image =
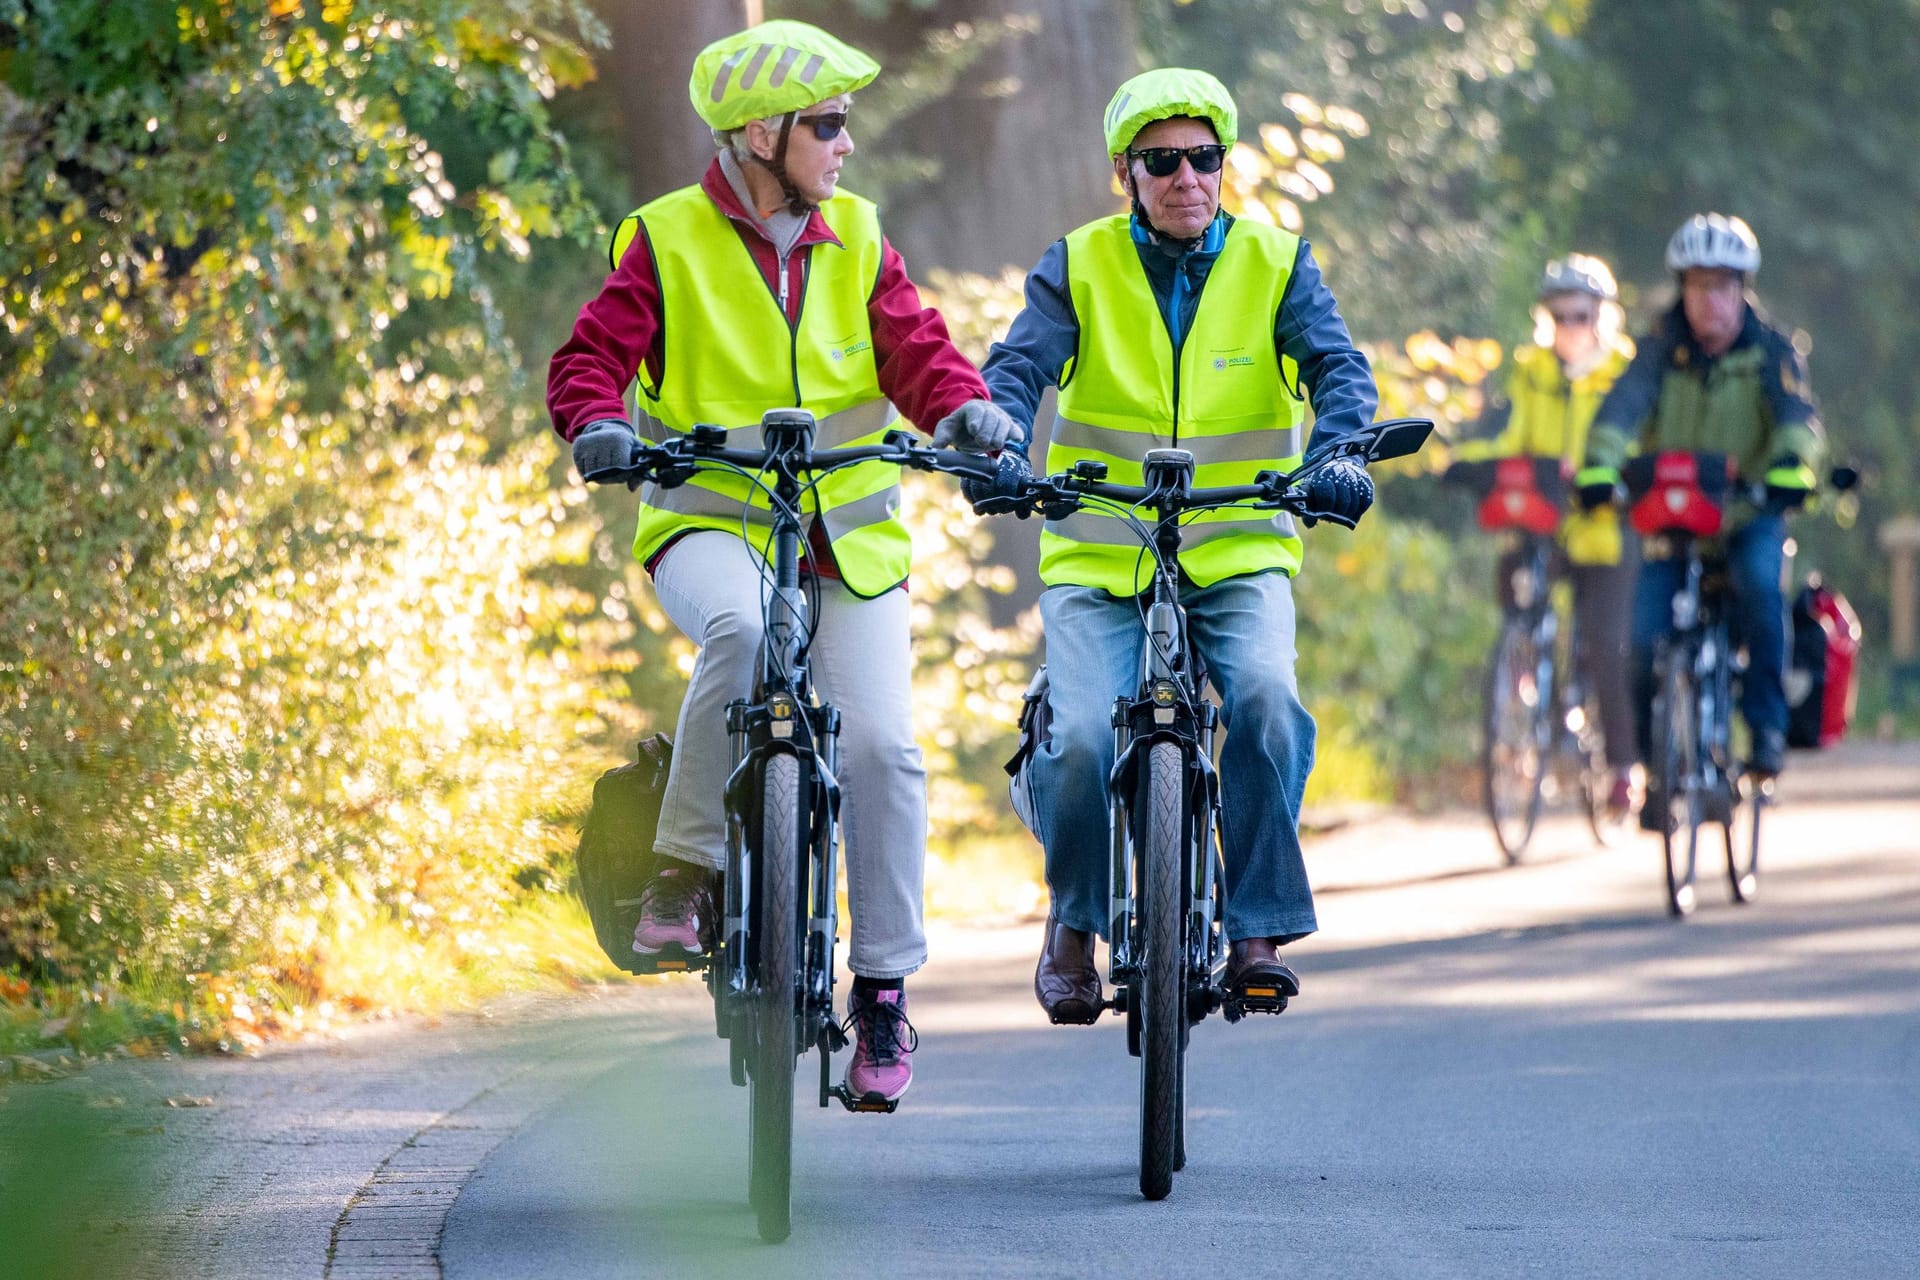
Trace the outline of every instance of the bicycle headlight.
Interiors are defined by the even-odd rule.
[[[1171,681],[1161,680],[1156,682],[1150,687],[1149,696],[1153,706],[1153,719],[1156,724],[1171,724],[1175,717],[1175,709],[1180,701],[1180,692],[1178,686]]]
[[[794,722],[798,713],[797,704],[789,695],[773,695],[768,702],[768,710],[771,732],[775,738],[790,738],[794,731]]]

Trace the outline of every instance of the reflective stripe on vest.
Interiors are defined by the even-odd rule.
[[[1080,328],[1078,352],[1063,382],[1045,462],[1049,471],[1068,469],[1083,458],[1105,463],[1113,483],[1139,485],[1146,450],[1175,446],[1194,454],[1198,487],[1249,483],[1259,471],[1297,467],[1303,447],[1297,368],[1277,351],[1272,333],[1300,243],[1291,233],[1243,220],[1232,223],[1211,270],[1178,357],[1123,214],[1083,226],[1066,237],[1068,283]],[[1042,528],[1040,572],[1044,583],[1098,587],[1120,595],[1137,593],[1151,583],[1151,559],[1141,553],[1142,539],[1125,518],[1089,507]],[[1303,550],[1290,516],[1229,508],[1184,518],[1181,567],[1200,586],[1269,568],[1298,571]]]
[[[661,290],[661,369],[657,384],[644,367],[638,373],[640,432],[657,441],[704,423],[727,427],[731,447],[754,448],[761,443],[760,419],[767,408],[807,408],[817,417],[816,448],[878,444],[896,416],[879,389],[867,303],[880,269],[883,244],[875,205],[843,191],[820,207],[838,242],[808,246],[798,323],[789,327],[774,288],[766,282],[727,217],[697,185],[663,196],[623,219],[612,245],[615,261],[640,234],[646,237]],[[911,540],[899,517],[899,468],[873,461],[828,475],[802,496],[803,513],[816,513],[825,527],[843,580],[859,596],[876,596],[905,581],[911,562]],[[642,486],[635,555],[645,561],[672,537],[694,527],[745,534],[765,552],[772,525],[770,496],[747,479],[720,472],[703,472],[674,490]]]

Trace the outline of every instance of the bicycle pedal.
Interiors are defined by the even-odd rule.
[[[1256,980],[1234,988],[1227,988],[1221,992],[1221,1008],[1226,1021],[1232,1023],[1249,1013],[1279,1014],[1285,1012],[1292,997],[1299,993],[1282,982]]]
[[[1116,1006],[1109,1000],[1093,1006],[1078,1000],[1064,1002],[1059,1011],[1047,1010],[1050,1024],[1056,1026],[1091,1026],[1098,1022],[1103,1012]]]
[[[648,957],[635,953],[634,964],[630,971],[639,975],[698,972],[709,968],[709,957],[705,955],[674,955],[664,954]]]
[[[829,1091],[829,1095],[839,1100],[848,1111],[857,1113],[890,1114],[897,1110],[899,1099],[888,1099],[877,1093],[871,1092],[856,1096],[849,1091],[845,1085],[834,1085]]]

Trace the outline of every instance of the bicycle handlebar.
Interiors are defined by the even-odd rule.
[[[1027,480],[1018,496],[1008,499],[1004,511],[1025,516],[1037,510],[1050,519],[1059,519],[1079,508],[1087,497],[1133,506],[1153,506],[1164,520],[1182,513],[1250,503],[1256,509],[1281,509],[1310,520],[1324,520],[1352,530],[1356,522],[1337,514],[1309,509],[1300,482],[1335,460],[1356,459],[1363,464],[1408,455],[1419,450],[1434,425],[1426,419],[1396,419],[1377,422],[1332,445],[1317,457],[1288,472],[1262,471],[1251,484],[1197,488],[1188,487],[1193,465],[1189,454],[1183,464],[1172,464],[1171,480],[1149,485],[1123,485],[1105,481],[1105,464],[1083,460],[1069,471]],[[1154,454],[1171,451],[1150,452],[1147,466],[1152,470]]]
[[[591,484],[623,483],[632,488],[649,481],[665,489],[679,486],[698,470],[735,469],[755,473],[822,475],[868,461],[883,461],[922,471],[937,471],[990,481],[996,473],[997,464],[986,456],[920,445],[912,433],[902,430],[890,431],[881,444],[820,450],[804,447],[770,445],[757,449],[728,448],[724,443],[724,429],[696,426],[692,432],[660,444],[638,443],[628,467],[607,469],[582,478]]]

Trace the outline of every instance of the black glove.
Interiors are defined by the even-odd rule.
[[[572,440],[572,456],[575,468],[586,482],[594,483],[603,478],[616,478],[616,474],[630,469],[640,442],[634,428],[623,419],[607,418],[591,422]]]
[[[1008,448],[1000,454],[994,478],[990,481],[969,476],[962,481],[962,492],[972,504],[976,515],[988,515],[1012,512],[1024,519],[1030,512],[1019,503],[1026,484],[1032,475],[1031,466],[1026,457]]]
[[[1355,524],[1374,502],[1375,486],[1363,464],[1351,458],[1340,458],[1319,468],[1305,482],[1302,505],[1304,522],[1311,528],[1321,516],[1349,525]]]
[[[1577,470],[1574,479],[1578,502],[1582,511],[1592,511],[1619,503],[1624,492],[1621,474],[1617,468],[1604,466],[1587,466]]]
[[[1769,509],[1780,511],[1792,511],[1804,506],[1812,496],[1817,480],[1814,472],[1798,455],[1789,452],[1774,458],[1769,464],[1764,480]]]

